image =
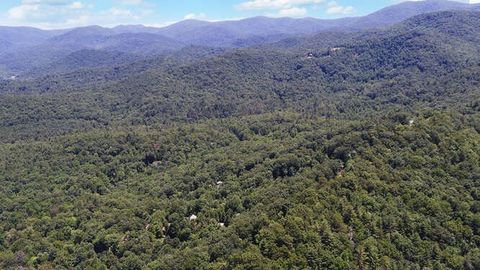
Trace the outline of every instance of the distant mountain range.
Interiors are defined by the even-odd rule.
[[[162,29],[133,25],[106,28],[94,26],[65,30],[47,31],[31,28],[1,28],[0,44],[0,269],[366,269],[480,269],[480,12],[478,5],[431,1],[403,3],[365,17],[332,20],[273,18],[260,17],[228,22],[185,21]]]
[[[109,28],[93,26],[64,30],[44,30],[28,27],[0,27],[0,74],[7,77],[25,74],[34,69],[38,71],[42,69],[48,70],[53,64],[82,58],[81,54],[85,53],[88,59],[92,54],[92,50],[104,51],[117,56],[121,55],[127,59],[141,59],[146,56],[159,55],[176,51],[189,46],[235,48],[248,47],[276,42],[293,37],[311,36],[323,32],[349,32],[368,29],[386,27],[423,13],[448,10],[480,10],[480,4],[475,5],[449,1],[414,1],[401,3],[381,10],[366,16],[327,20],[308,18],[301,19],[257,17],[234,21],[211,22],[192,20],[187,20],[162,28],[147,27],[140,25],[126,25]],[[105,58],[101,57],[98,66],[103,66]],[[95,66],[94,62],[88,61],[88,67]],[[77,63],[79,68],[83,67],[82,63]]]
[[[360,30],[371,28],[385,27],[397,23],[414,16],[430,12],[450,10],[480,10],[480,4],[474,5],[451,1],[435,1],[422,1],[404,2],[381,10],[366,16],[326,20],[311,18],[296,19],[290,18],[279,18],[257,17],[236,21],[210,22],[188,20],[158,30],[157,33],[164,35],[168,37],[188,43],[194,43],[198,45],[219,44],[225,45],[229,44],[231,45],[239,39],[246,39],[260,36],[277,38],[285,36],[312,34],[327,30],[346,31]]]
[[[70,123],[77,123],[76,129],[91,125],[115,125],[137,123],[163,123],[171,120],[194,121],[198,119],[221,118],[262,113],[285,109],[336,117],[366,117],[379,111],[399,109],[454,108],[467,111],[478,107],[480,78],[480,11],[444,11],[419,15],[384,29],[344,32],[325,32],[305,37],[293,37],[274,43],[240,49],[187,46],[172,52],[151,56],[140,56],[116,51],[85,49],[73,52],[62,58],[52,59],[50,64],[31,69],[27,78],[20,76],[0,81],[0,108],[10,108],[16,103],[15,111],[5,109],[0,119],[6,133],[20,134],[25,130],[43,130],[48,122],[58,134],[72,129]],[[33,112],[31,108],[43,108]]]

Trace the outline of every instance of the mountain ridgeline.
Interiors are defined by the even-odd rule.
[[[186,46],[200,46],[234,48],[248,47],[282,40],[289,37],[296,37],[304,35],[310,35],[326,31],[357,31],[375,28],[381,28],[395,24],[414,16],[430,12],[450,10],[475,10],[480,11],[480,4],[475,5],[456,2],[435,1],[405,2],[379,11],[363,17],[356,17],[331,20],[325,20],[310,18],[301,19],[256,17],[237,21],[211,22],[188,20],[162,28],[145,27],[140,25],[120,26],[113,28],[105,28],[97,26],[90,26],[76,29],[48,31],[31,28],[18,28],[0,27],[0,43],[7,45],[0,48],[0,74],[7,78],[13,75],[19,75],[28,76],[31,69],[41,67],[47,69],[58,61],[69,61],[65,57],[74,52],[91,49],[110,52],[114,51],[128,53],[138,57],[149,56],[178,50]],[[12,42],[16,46],[9,46]]]
[[[63,126],[69,130],[76,126],[83,128],[102,126],[164,123],[171,120],[192,121],[208,118],[218,118],[270,112],[285,109],[329,117],[360,118],[387,110],[454,107],[463,111],[476,111],[479,95],[479,29],[478,12],[466,11],[448,11],[421,15],[385,29],[338,35],[323,33],[307,38],[300,38],[291,46],[282,42],[237,50],[218,50],[196,47],[190,47],[174,53],[123,65],[109,65],[108,62],[122,61],[127,56],[121,53],[105,59],[104,67],[87,68],[67,73],[59,72],[29,80],[16,80],[4,81],[0,88],[4,94],[0,102],[4,108],[12,108],[12,102],[21,102],[25,105],[4,110],[0,116],[4,124],[1,139],[13,138],[10,133],[25,134],[39,128],[51,130],[37,134],[64,133],[61,127],[47,128],[51,124]],[[95,56],[96,51],[82,51],[82,55],[70,60],[87,65],[89,59],[103,59]],[[56,67],[60,69],[67,63],[59,62]],[[30,115],[36,107],[34,119]],[[62,125],[63,120],[72,124]],[[56,109],[61,103],[62,109]]]
[[[0,27],[0,219],[0,269],[410,269],[480,269],[480,6],[446,1],[404,2],[363,17],[330,20],[257,17],[238,21],[210,22],[188,20],[161,29],[130,24],[111,28],[94,26],[65,30]]]

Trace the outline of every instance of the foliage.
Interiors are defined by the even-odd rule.
[[[64,73],[57,71],[47,76],[0,82],[0,269],[476,269],[480,268],[480,170],[479,29],[478,12],[444,12],[420,16],[389,29],[339,36],[303,38],[260,47],[229,51],[204,48],[186,48],[183,53],[157,57],[123,65],[91,68]]]
[[[480,153],[479,115],[426,112],[418,115],[408,115],[415,123],[403,123],[402,116],[393,115],[366,121],[342,121],[312,118],[290,113],[279,113],[177,125],[167,128],[102,131],[98,130],[36,141],[26,141],[2,145],[0,153],[1,175],[1,268],[30,267],[38,268],[169,269],[216,269],[317,268],[340,269],[352,268],[375,269],[384,267],[394,269],[427,268],[475,269],[480,245],[480,207],[479,203]],[[195,220],[188,220],[192,214],[199,217]]]
[[[383,31],[369,31],[343,38],[333,35],[326,45],[321,36],[302,40],[294,48],[280,50],[275,45],[224,52],[194,47],[168,57],[159,57],[123,66],[87,69],[68,73],[54,73],[37,79],[10,81],[0,85],[0,141],[10,141],[19,135],[23,138],[56,135],[104,126],[122,126],[163,124],[175,121],[189,121],[266,113],[287,109],[311,115],[349,119],[358,119],[390,111],[415,111],[427,108],[443,109],[448,107],[464,112],[475,112],[479,110],[480,46],[480,29],[477,12],[444,12],[419,16]]]

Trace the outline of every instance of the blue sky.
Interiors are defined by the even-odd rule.
[[[300,17],[335,18],[349,16],[359,16],[367,14],[387,6],[400,2],[402,0],[0,0],[0,25],[21,25],[45,28],[67,28],[79,26],[92,25],[112,26],[122,24],[142,24],[154,26],[164,26],[185,19],[218,20],[225,20],[238,19],[260,15],[276,17]],[[480,2],[480,0],[466,0],[464,1]]]

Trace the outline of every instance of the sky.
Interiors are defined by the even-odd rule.
[[[140,24],[161,27],[186,19],[195,19],[212,21],[225,20],[233,20],[256,16],[285,17],[312,17],[329,19],[350,16],[360,16],[368,14],[384,7],[398,3],[403,0],[0,0],[0,25],[17,26],[32,26],[47,29],[67,28],[90,25],[100,25],[110,27],[122,24]],[[479,3],[480,0],[461,0],[464,2]]]

